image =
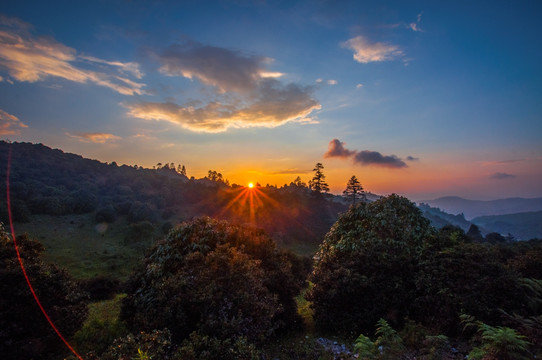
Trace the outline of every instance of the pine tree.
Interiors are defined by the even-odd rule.
[[[355,176],[352,176],[348,182],[346,188],[343,192],[343,197],[347,199],[351,199],[352,200],[352,204],[356,204],[356,199],[360,199],[365,200],[366,198],[365,193],[362,186]]]
[[[324,192],[328,192],[329,190],[329,186],[325,181],[325,176],[322,171],[323,167],[322,163],[317,163],[314,168],[315,174],[313,178],[309,182],[309,188],[318,193]]]

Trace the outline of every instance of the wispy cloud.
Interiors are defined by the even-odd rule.
[[[140,79],[142,75],[137,64],[103,60],[87,56],[78,56],[76,50],[58,42],[54,39],[49,37],[34,37],[30,31],[30,25],[25,23],[20,20],[0,15],[0,67],[6,70],[11,78],[20,82],[33,82],[42,81],[50,77],[60,78],[79,83],[85,83],[89,82],[112,89],[124,95],[143,94],[144,84],[133,81],[123,75],[128,72]],[[77,64],[82,61],[101,64],[120,69],[119,73],[112,71],[104,72],[85,69]]]
[[[363,150],[364,151],[348,150],[343,146],[346,144],[337,139],[332,139],[328,145],[328,151],[322,156],[325,158],[347,158],[352,157],[354,163],[360,165],[371,165],[390,168],[403,168],[408,166],[403,160],[394,155],[383,155],[379,152],[375,151]],[[416,159],[410,156],[406,158],[411,161]]]
[[[329,79],[331,80],[327,80],[327,84],[330,85],[337,85],[338,83],[338,81],[333,79]]]
[[[493,174],[489,177],[492,179],[501,180],[515,178],[516,176],[511,174],[499,172]]]
[[[0,108],[0,135],[15,135],[20,133],[20,128],[27,128],[28,126],[21,122],[18,117],[8,113]]]
[[[341,46],[349,49],[354,52],[353,58],[358,62],[363,63],[389,61],[404,55],[403,51],[399,49],[399,47],[395,45],[378,42],[374,43],[369,42],[365,37],[360,35],[341,43]]]
[[[411,156],[407,156],[406,160],[409,161],[419,161],[419,158]]]
[[[507,160],[489,161],[482,163],[482,166],[495,166],[504,165],[512,163],[520,162],[526,160],[524,159],[511,159]]]
[[[325,158],[330,158],[334,157],[345,158],[349,157],[355,154],[357,152],[348,150],[344,147],[345,143],[337,139],[334,139],[329,142],[328,147],[328,151],[322,156]]]
[[[69,136],[78,139],[79,141],[86,142],[99,143],[103,143],[116,140],[121,139],[120,137],[112,134],[106,133],[99,133],[95,132],[97,133],[78,133],[70,134],[72,133],[67,133],[65,134]]]
[[[274,79],[264,79],[258,85],[255,98],[244,98],[243,101],[232,103],[213,101],[199,107],[187,105],[180,105],[170,102],[163,103],[157,102],[144,102],[128,104],[124,104],[129,110],[129,115],[138,118],[149,120],[162,120],[178,124],[192,131],[207,132],[222,132],[230,128],[265,127],[276,127],[292,121],[301,122],[310,122],[315,121],[307,117],[311,112],[322,107],[318,101],[312,98],[313,88],[300,86],[292,83],[285,86]]]
[[[420,26],[421,19],[423,14],[423,12],[421,12],[417,15],[417,19],[416,22],[413,22],[408,25],[408,26],[412,31],[417,32],[423,32],[423,31]]]

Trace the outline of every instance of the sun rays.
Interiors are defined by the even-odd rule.
[[[230,211],[239,217],[244,218],[248,217],[248,222],[253,225],[256,225],[257,221],[257,211],[265,206],[279,207],[279,203],[266,194],[257,186],[252,181],[245,187],[241,187],[227,191],[233,196],[222,209],[219,214],[219,217],[225,216],[226,212]]]

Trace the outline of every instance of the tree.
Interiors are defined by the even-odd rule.
[[[433,235],[433,229],[417,207],[407,199],[395,194],[370,203],[360,203],[352,207],[338,219],[326,236],[315,257],[315,262],[310,279],[314,285],[308,294],[313,308],[316,325],[321,329],[341,332],[350,335],[356,335],[364,331],[370,331],[375,323],[382,317],[394,324],[400,323],[408,312],[409,305],[415,298],[415,267],[417,254],[423,246],[426,239]]]
[[[328,192],[329,190],[329,186],[325,181],[325,176],[322,171],[324,167],[321,163],[317,163],[314,168],[315,174],[313,178],[309,182],[309,188],[314,191],[318,193],[324,192]]]
[[[299,187],[306,187],[306,185],[301,179],[298,175],[295,180],[289,185],[291,185]]]
[[[132,331],[145,331],[167,328],[171,331],[174,341],[179,343],[193,332],[223,340],[231,338],[245,337],[252,342],[260,342],[283,326],[290,326],[299,319],[294,298],[301,288],[301,282],[296,280],[292,272],[293,265],[287,252],[278,250],[275,243],[261,231],[207,218],[199,218],[189,223],[185,223],[170,231],[165,240],[155,245],[149,252],[142,265],[138,267],[127,283],[127,296],[123,303],[121,315]]]
[[[65,350],[64,345],[55,333],[40,310],[35,301],[24,277],[17,258],[13,240],[0,226],[0,353],[3,359],[41,359],[62,358],[57,352]],[[53,265],[45,264],[40,257],[45,248],[38,242],[24,235],[17,237],[18,248],[30,281],[44,308],[62,334],[67,338],[73,335],[81,326],[87,315],[87,294],[80,289],[78,284],[64,271]]]
[[[471,224],[466,235],[471,241],[476,242],[482,242],[484,239],[480,230],[478,226],[474,224]]]
[[[366,199],[365,193],[362,186],[355,176],[353,175],[348,182],[346,188],[343,192],[343,196],[347,199],[351,199],[352,200],[352,204],[356,204],[356,199],[360,198],[364,200]]]

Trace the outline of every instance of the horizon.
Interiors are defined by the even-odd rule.
[[[184,164],[189,177],[203,178],[209,169],[219,171],[232,183],[284,186],[299,176],[305,183],[312,178],[314,164],[321,162],[332,194],[340,195],[354,174],[367,192],[383,195],[397,193],[417,202],[449,196],[475,200],[542,197],[542,102],[542,46],[538,40],[542,27],[536,16],[542,9],[540,2],[512,4],[485,1],[474,4],[443,5],[424,0],[413,5],[395,1],[372,4],[298,1],[240,2],[223,1],[200,2],[164,2],[155,4],[116,2],[81,4],[60,1],[37,4],[25,1],[0,5],[0,138],[41,144],[103,162],[152,167],[160,162]]]

